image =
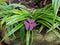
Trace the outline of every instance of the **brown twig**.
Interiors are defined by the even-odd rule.
[[[45,6],[47,1],[48,0],[44,0],[43,5]]]

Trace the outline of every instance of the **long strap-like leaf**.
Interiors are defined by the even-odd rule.
[[[24,25],[21,23],[19,24],[14,28],[5,35],[1,41],[1,42],[8,38],[10,36],[20,28]]]
[[[30,34],[30,30],[27,30],[26,37],[26,45],[29,45]]]

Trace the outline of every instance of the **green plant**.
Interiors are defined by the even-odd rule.
[[[22,26],[23,28],[23,20],[27,19],[27,16],[28,18],[30,14],[29,9],[22,5],[18,4],[12,4],[8,5],[5,3],[1,5],[0,10],[1,10],[0,13],[1,11],[0,17],[2,21],[1,22],[1,28],[3,28],[3,27],[2,27],[4,23],[6,23],[6,27],[5,27],[7,30],[5,31],[8,31],[8,34],[4,36],[5,37],[1,40],[3,41],[4,40],[15,32],[19,29],[21,29]],[[20,10],[14,8],[19,7]],[[4,9],[4,7],[5,7],[5,8]],[[20,24],[19,25],[19,23],[20,23]],[[22,30],[22,32],[23,32],[23,31]],[[12,33],[11,34],[11,32],[12,32]]]
[[[52,30],[60,39],[60,34],[55,30],[53,29],[55,29],[54,26],[54,25],[57,15],[60,5],[60,0],[52,0],[52,4],[54,11],[54,17],[52,25]]]
[[[38,26],[39,24],[43,24],[43,25],[41,25],[39,30],[41,32],[45,26],[47,27],[50,29],[47,32],[51,31],[53,27],[55,30],[52,31],[60,38],[60,35],[59,32],[57,32],[57,30],[55,28],[59,27],[60,26],[60,20],[59,19],[60,19],[60,17],[57,14],[56,17],[55,16],[53,8],[51,4],[46,6],[47,6],[41,9],[38,9],[34,11],[34,10],[32,14],[34,16],[33,18],[36,20],[38,20],[36,22],[38,22]],[[53,24],[53,22],[55,23]],[[55,20],[55,21],[52,21]],[[56,18],[54,19],[54,18]],[[52,26],[53,25],[53,26]]]
[[[14,32],[18,31],[19,29],[21,34],[20,34],[20,38],[22,40],[24,39],[24,33],[23,33],[25,30],[23,21],[25,21],[27,18],[31,18],[35,20],[37,24],[36,27],[40,27],[38,28],[39,33],[44,29],[44,27],[47,27],[49,30],[47,31],[48,33],[49,31],[53,30],[54,33],[60,38],[60,35],[59,32],[57,32],[57,30],[55,28],[59,27],[60,26],[60,20],[59,21],[60,17],[57,15],[58,9],[59,9],[59,5],[55,3],[60,2],[60,1],[57,1],[57,0],[54,2],[54,1],[52,1],[52,4],[47,5],[46,7],[40,9],[36,9],[34,10],[32,12],[29,10],[30,9],[24,6],[19,4],[10,4],[8,5],[6,3],[1,5],[0,9],[1,11],[0,11],[0,17],[2,21],[1,21],[1,27],[4,28],[2,27],[4,23],[7,23],[5,25],[6,26],[5,28],[7,29],[6,31],[8,31],[8,33],[6,34],[5,35],[1,41],[3,41],[8,38],[8,37],[15,33]],[[19,9],[15,9],[16,7],[19,7]],[[23,31],[21,31],[23,27]],[[27,32],[27,36],[28,36],[28,32]],[[52,4],[53,4],[53,7],[52,7]],[[38,25],[41,25],[41,26],[38,26]],[[23,36],[22,33],[23,33]],[[11,27],[13,27],[11,28]],[[58,28],[58,29],[60,29]],[[55,4],[55,5],[54,5]],[[55,7],[56,6],[56,7]],[[4,8],[5,7],[5,8]],[[54,7],[54,8],[53,7]],[[57,7],[58,7],[58,8]],[[36,29],[35,29],[36,30]],[[30,32],[29,32],[30,33]],[[30,35],[30,34],[29,35]],[[23,38],[23,39],[22,39]]]

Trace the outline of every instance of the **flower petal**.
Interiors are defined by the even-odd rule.
[[[30,24],[30,29],[31,31],[34,27],[33,24]]]
[[[29,18],[27,19],[29,23],[31,23],[31,19]]]
[[[29,18],[27,19],[30,24],[35,22],[35,20]]]
[[[36,23],[32,23],[31,25],[30,23],[30,30],[32,30],[36,25]]]
[[[33,23],[33,27],[37,26],[36,25],[36,23]]]
[[[25,21],[24,22],[26,29],[27,31],[29,27],[29,23]]]
[[[31,13],[34,9],[35,11],[35,8],[30,8]]]
[[[32,23],[34,23],[36,21],[32,19],[31,22]]]

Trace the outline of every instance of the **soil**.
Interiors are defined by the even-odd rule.
[[[34,32],[33,42],[32,45],[38,45],[36,44],[41,45],[60,45],[60,39],[52,32],[50,32],[44,35],[40,34],[41,33]],[[25,42],[21,42],[19,37],[18,39],[16,39],[8,42],[11,42],[7,45],[25,45]],[[6,42],[7,42],[7,41],[6,40]]]
[[[41,8],[51,3],[51,0],[37,0],[39,1],[35,0],[9,0],[11,1],[7,0],[6,1],[8,4],[9,2],[12,3],[19,3],[24,5],[30,8],[32,7],[35,8]]]

